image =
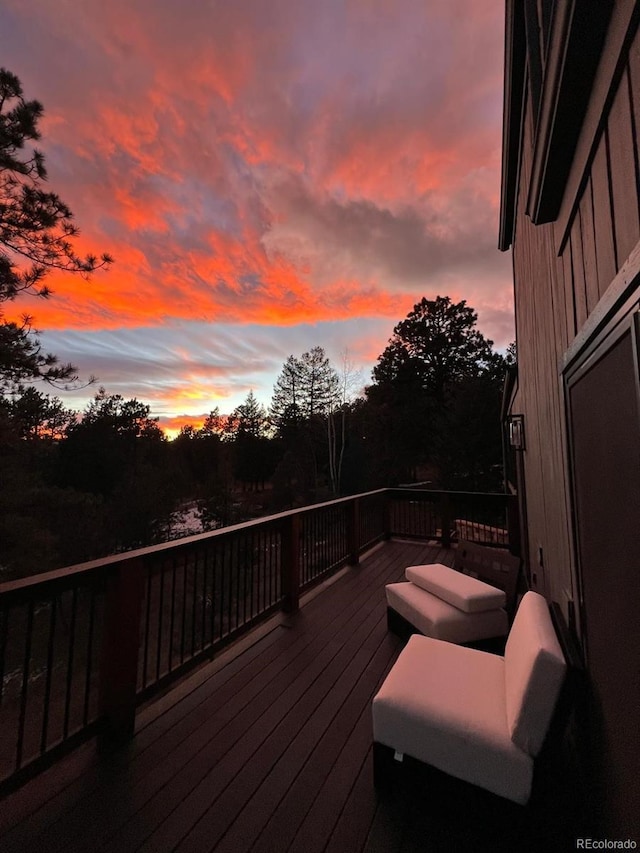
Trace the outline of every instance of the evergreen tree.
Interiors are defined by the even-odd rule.
[[[438,297],[434,300],[422,299],[395,328],[393,335],[373,371],[375,384],[367,389],[367,400],[378,415],[370,421],[378,452],[376,462],[386,483],[420,478],[435,479],[441,487],[486,487],[496,480],[495,470],[501,465],[499,404],[506,360],[492,351],[492,343],[476,329],[477,315],[464,301],[455,304],[449,297]]]
[[[326,420],[340,401],[340,381],[323,348],[317,346],[302,354],[300,358],[289,356],[276,382],[270,410],[271,420],[278,437],[283,443],[283,456],[288,454],[287,471],[298,470],[295,478],[301,499],[307,502],[317,496],[322,473],[319,460],[329,460],[328,444],[329,440]],[[289,477],[289,491],[294,487]],[[336,486],[334,477],[332,487]]]
[[[43,154],[36,149],[25,151],[26,143],[40,139],[38,124],[43,114],[43,107],[37,100],[25,101],[19,79],[5,68],[0,68],[0,303],[13,300],[24,292],[47,298],[51,291],[43,281],[53,268],[87,277],[98,268],[107,266],[113,261],[110,256],[78,255],[74,248],[74,240],[79,233],[71,211],[58,195],[43,188],[47,175]],[[49,382],[71,382],[77,378],[71,365],[61,365],[55,356],[42,353],[39,342],[33,333],[30,317],[25,316],[21,324],[7,321],[0,311],[0,389],[14,386],[22,381],[39,378]]]
[[[300,405],[304,419],[310,420],[314,418],[327,416],[334,407],[340,403],[340,381],[337,372],[331,365],[329,359],[322,347],[317,346],[302,354],[300,361],[301,370],[300,379]]]
[[[298,358],[290,355],[284,365],[275,385],[270,408],[271,418],[274,425],[281,434],[288,429],[297,428],[304,422],[308,422],[318,417],[325,417],[340,401],[340,381],[323,348],[316,346]]]
[[[223,435],[225,427],[225,418],[220,414],[218,405],[208,414],[202,427],[198,432],[199,437],[210,437],[215,436],[219,438]]]
[[[404,319],[394,329],[393,335],[373,371],[374,378],[378,383],[407,381],[416,382],[440,402],[444,401],[447,391],[462,379],[479,375],[490,366],[492,351],[492,341],[488,340],[476,329],[477,315],[464,301],[455,304],[449,297],[438,297],[434,300],[422,299]]]
[[[298,427],[303,418],[301,404],[302,365],[301,360],[289,355],[276,381],[271,401],[270,410],[271,421],[276,429],[281,435]]]
[[[264,406],[258,402],[252,390],[250,390],[244,402],[237,407],[228,418],[225,432],[236,440],[240,437],[250,436],[254,438],[266,438],[269,430],[269,422],[267,412]]]
[[[251,488],[262,487],[273,472],[275,465],[273,448],[268,436],[270,429],[266,409],[256,398],[251,390],[245,400],[228,418],[227,433],[233,440],[234,462],[234,473],[236,478],[245,484],[250,484]]]
[[[61,483],[94,494],[111,495],[125,477],[136,476],[141,468],[150,462],[156,452],[156,448],[166,442],[157,420],[150,417],[150,407],[136,399],[126,400],[120,395],[109,395],[102,386],[84,411],[80,421],[68,430],[66,439],[61,448]]]
[[[11,399],[0,400],[0,405],[12,420],[19,436],[30,441],[45,439],[50,440],[61,440],[66,434],[67,430],[75,424],[77,415],[74,411],[65,408],[59,398],[43,394],[32,387],[28,387],[21,395]]]

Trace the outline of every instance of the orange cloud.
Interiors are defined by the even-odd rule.
[[[502,14],[493,0],[349,0],[337,5],[308,0],[244,0],[240,3],[189,4],[189,13],[166,0],[87,2],[77,15],[68,4],[54,7],[46,0],[6,0],[0,11],[0,28],[6,15],[11,28],[2,61],[22,76],[26,94],[44,102],[43,142],[52,186],[75,212],[80,229],[79,252],[109,252],[117,259],[112,269],[86,280],[56,272],[48,279],[55,295],[47,301],[24,298],[4,308],[15,318],[27,310],[43,329],[63,332],[156,328],[158,340],[183,322],[232,324],[236,336],[242,326],[281,327],[275,342],[298,325],[387,317],[391,328],[422,295],[465,298],[502,331],[511,303],[511,265],[495,250],[500,164]],[[206,378],[197,370],[173,377],[197,396],[187,399],[172,391],[165,399],[174,412],[207,407],[200,394],[229,393],[221,375],[207,391]],[[355,331],[354,348],[378,355],[385,343],[359,342]],[[26,68],[23,56],[37,54],[43,61]],[[167,390],[161,385],[153,398],[160,403]]]

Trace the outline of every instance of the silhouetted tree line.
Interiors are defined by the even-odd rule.
[[[168,441],[145,403],[100,389],[82,414],[66,409],[60,399],[36,389],[34,380],[65,388],[78,384],[77,370],[43,351],[28,315],[19,322],[6,319],[1,307],[26,292],[47,299],[51,293],[44,281],[51,268],[86,277],[112,263],[110,255],[80,257],[72,247],[78,234],[71,211],[57,195],[44,189],[46,170],[41,152],[26,150],[26,143],[38,139],[42,105],[24,98],[18,78],[0,68],[0,578],[39,572],[176,537],[180,511],[188,510],[204,530],[327,498],[405,482],[426,481],[433,487],[479,490],[501,487],[501,438],[499,418],[502,383],[512,352],[502,358],[476,328],[477,314],[463,301],[455,304],[447,296],[421,300],[395,328],[373,371],[371,384],[355,393],[358,380],[346,357],[336,370],[320,346],[286,360],[277,379],[268,411],[251,393],[230,415],[212,411],[201,428],[185,427],[174,441]]]
[[[252,393],[229,416],[213,410],[200,429],[186,425],[174,441],[168,441],[145,403],[109,394],[101,387],[82,415],[66,409],[58,398],[27,387],[0,396],[0,565],[11,574],[35,572],[173,538],[181,511],[187,506],[202,530],[337,496],[405,482],[427,482],[433,488],[492,490],[501,488],[500,400],[509,355],[503,358],[475,328],[476,314],[464,303],[440,297],[421,301],[397,327],[373,370],[373,382],[357,395],[348,393],[349,371],[334,369],[321,346],[287,359],[276,382],[268,411]]]

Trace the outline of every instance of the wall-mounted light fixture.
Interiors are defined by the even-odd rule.
[[[524,415],[519,414],[509,416],[509,439],[510,447],[516,450],[525,450]]]

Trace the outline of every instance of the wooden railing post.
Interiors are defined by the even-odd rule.
[[[354,498],[349,507],[347,519],[347,527],[348,561],[349,565],[357,565],[359,562],[360,550],[360,503],[358,498]]]
[[[440,497],[441,519],[441,528],[442,544],[444,548],[451,548],[451,507],[449,494],[447,492],[443,492]]]
[[[383,540],[390,540],[392,533],[392,525],[391,521],[392,517],[392,490],[386,489],[384,497],[383,518],[384,527]]]
[[[510,553],[516,556],[522,556],[521,551],[520,514],[517,494],[511,494],[506,496],[506,518],[509,542],[508,545]]]
[[[106,738],[108,742],[122,742],[131,737],[134,733],[142,603],[145,586],[145,568],[143,560],[124,560],[111,568],[106,585],[105,617],[101,673],[100,696],[102,712],[106,719]]]
[[[300,568],[300,532],[301,518],[299,513],[293,513],[286,519],[282,534],[281,584],[283,599],[283,611],[288,612],[295,612],[299,606]]]

